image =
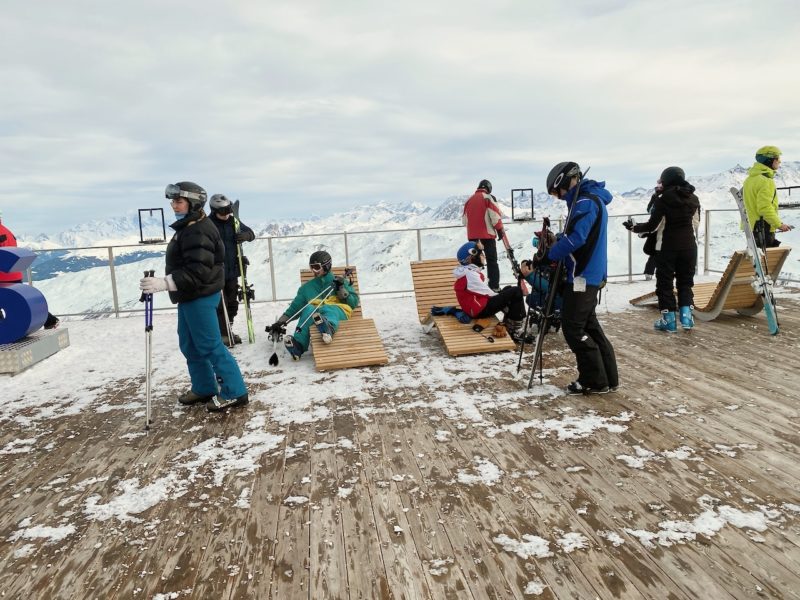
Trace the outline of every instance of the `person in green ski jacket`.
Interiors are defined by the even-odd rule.
[[[321,332],[323,343],[330,344],[337,330],[341,321],[349,319],[353,310],[359,306],[359,298],[347,277],[336,276],[331,272],[332,258],[327,251],[316,251],[309,257],[309,266],[315,277],[300,286],[294,299],[278,320],[266,329],[273,336],[283,335],[288,322],[297,319],[298,324],[293,334],[284,336],[284,343],[293,360],[298,360],[308,348],[310,341],[310,329],[313,325]]]
[[[756,151],[756,161],[748,172],[748,176],[743,185],[743,200],[749,223],[752,228],[757,244],[762,247],[777,247],[781,242],[775,239],[775,231],[786,232],[794,227],[782,222],[778,214],[778,199],[774,176],[781,163],[781,152],[776,146],[764,146]]]

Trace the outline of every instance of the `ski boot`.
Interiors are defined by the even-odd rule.
[[[313,316],[313,320],[318,329],[321,334],[323,343],[328,344],[332,343],[332,338],[334,331],[328,320],[323,316],[316,312]]]
[[[524,321],[511,319],[506,318],[504,322],[509,335],[515,343],[531,343],[524,329]]]
[[[681,306],[680,309],[680,320],[681,326],[684,331],[688,331],[694,328],[694,321],[691,306]]]
[[[595,388],[582,385],[579,381],[573,381],[566,388],[568,395],[579,395],[602,394],[606,394],[612,391],[616,391],[616,387],[612,389],[606,386]]]
[[[205,403],[214,399],[214,395],[202,395],[196,393],[190,389],[190,390],[179,396],[178,401],[182,405],[186,406],[195,404],[201,402]]]
[[[302,355],[303,351],[299,345],[290,334],[284,337],[284,345],[294,361],[298,361]]]
[[[677,332],[676,317],[676,312],[664,310],[661,313],[662,317],[654,322],[654,330],[663,331],[671,333]]]
[[[236,398],[223,399],[218,396],[212,397],[206,404],[206,409],[210,412],[219,412],[230,407],[242,406],[248,404],[249,400],[248,394],[246,393]]]

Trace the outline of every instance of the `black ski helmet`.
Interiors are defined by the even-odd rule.
[[[313,252],[309,259],[309,265],[318,264],[322,265],[323,271],[326,275],[329,272],[332,266],[332,259],[330,255],[327,251],[321,250]]]
[[[482,189],[486,191],[487,193],[491,193],[492,189],[492,185],[490,181],[486,179],[484,179],[479,182],[477,190],[478,189]]]
[[[663,188],[679,185],[685,181],[685,174],[684,170],[676,166],[665,168],[660,177]]]
[[[182,198],[186,199],[190,206],[190,210],[201,210],[205,204],[207,197],[206,191],[196,183],[187,181],[183,181],[175,184],[168,184],[165,190],[165,197],[171,200]]]
[[[546,184],[548,194],[552,194],[556,189],[568,190],[571,179],[576,176],[580,179],[582,176],[579,165],[574,162],[561,162],[553,167],[547,177]]]
[[[223,194],[215,194],[210,198],[209,205],[211,210],[216,212],[220,209],[223,209],[231,206],[231,201]]]

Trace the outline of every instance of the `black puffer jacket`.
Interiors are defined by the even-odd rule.
[[[225,220],[220,219],[212,212],[210,219],[218,229],[225,248],[225,279],[227,280],[239,277],[241,273],[239,266],[236,238],[234,217],[232,216]],[[246,236],[246,241],[252,241],[256,238],[253,230],[240,221],[240,232]]]
[[[632,228],[635,233],[654,233],[657,237],[655,250],[687,250],[696,246],[695,231],[699,224],[700,214],[700,201],[694,193],[695,189],[691,184],[684,182],[678,185],[665,188],[661,194],[655,198],[648,222],[637,224]]]
[[[169,226],[176,230],[166,249],[166,266],[165,273],[172,276],[177,288],[177,292],[168,292],[172,303],[185,302],[210,295],[221,290],[224,285],[224,247],[217,229],[203,211],[196,211]]]

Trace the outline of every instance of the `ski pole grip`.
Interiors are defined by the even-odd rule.
[[[145,270],[143,273],[145,278],[146,277],[153,277],[155,272],[154,270]],[[142,293],[139,300],[141,302],[145,302],[147,299],[148,293],[147,295],[144,291]]]

